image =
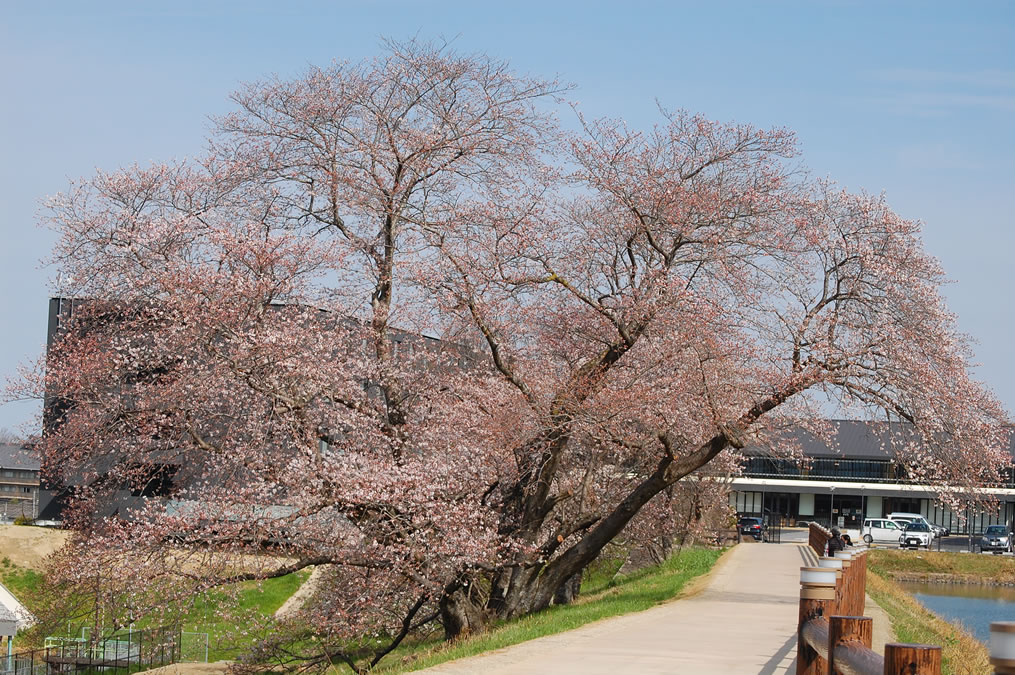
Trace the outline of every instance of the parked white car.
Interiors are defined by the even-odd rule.
[[[899,538],[904,527],[889,519],[866,519],[863,524],[862,529],[862,540],[869,545],[872,543],[886,543],[895,544],[899,542]]]
[[[907,524],[898,540],[900,548],[916,548],[923,547],[929,550],[933,539],[933,533],[929,525],[924,522],[915,521]]]

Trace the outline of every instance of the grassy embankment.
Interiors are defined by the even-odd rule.
[[[246,623],[246,621],[222,617],[218,612],[222,603],[228,601],[231,607],[230,614],[239,617],[249,617],[255,622],[273,615],[290,596],[294,594],[310,573],[305,570],[278,578],[266,580],[260,583],[246,582],[238,587],[234,602],[223,593],[213,594],[197,602],[184,619],[182,630],[209,633],[209,662],[233,659],[241,652],[257,643],[261,636],[244,634],[241,638],[234,637],[239,627],[238,623]]]
[[[911,579],[919,575],[930,581],[943,578],[976,580],[980,583],[1009,579],[1013,562],[993,557],[932,552],[917,553],[888,550],[876,550],[869,553],[868,566],[867,593],[889,614],[898,642],[942,645],[943,673],[961,675],[991,672],[987,647],[960,626],[945,620],[930,611],[892,580],[897,574]]]
[[[26,598],[42,583],[43,576],[40,572],[26,567],[22,567],[13,563],[10,558],[4,557],[0,562],[0,582],[5,586],[19,599]]]
[[[642,610],[673,598],[681,592],[689,581],[711,569],[722,553],[707,549],[689,548],[681,551],[665,563],[622,576],[616,576],[622,560],[605,560],[594,565],[586,575],[579,601],[571,605],[550,608],[537,614],[499,625],[489,632],[449,644],[437,639],[405,645],[385,659],[376,672],[393,672],[418,669],[572,629],[597,620]],[[236,623],[217,614],[218,606],[225,598],[224,593],[221,598],[212,597],[195,605],[185,620],[184,629],[209,633],[211,646],[209,661],[233,658],[238,650],[255,642],[258,636],[248,635],[242,643],[226,640],[227,636],[236,631]],[[237,595],[239,613],[265,617],[272,615],[296,590],[308,574],[304,572],[257,584],[248,583],[241,586]],[[45,582],[40,571],[0,558],[0,580],[32,609],[32,592]]]
[[[299,587],[310,574],[305,571],[265,581],[260,584],[249,582],[240,585],[235,596],[235,603],[223,593],[215,593],[197,602],[184,618],[182,630],[209,633],[209,661],[235,658],[238,652],[256,643],[258,636],[249,634],[240,639],[230,637],[237,632],[238,624],[235,620],[223,617],[219,611],[223,603],[229,603],[232,615],[247,617],[255,621],[271,616]],[[44,576],[40,571],[15,564],[7,557],[0,560],[0,581],[32,611],[34,593],[44,584]]]
[[[690,580],[710,570],[721,555],[720,551],[688,547],[662,564],[619,577],[615,575],[622,561],[607,560],[593,568],[582,583],[582,594],[576,604],[553,606],[542,612],[496,626],[491,631],[451,643],[435,640],[402,647],[387,657],[374,671],[380,673],[402,672],[420,669],[572,629],[602,619],[647,609],[677,596]]]
[[[883,576],[910,581],[944,582],[980,584],[1015,585],[1015,559],[1003,556],[983,555],[928,551],[915,552],[884,549],[870,551],[868,562],[872,569]]]

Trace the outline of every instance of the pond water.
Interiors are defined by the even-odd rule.
[[[913,582],[903,582],[899,584],[929,609],[947,620],[963,624],[977,639],[985,643],[989,642],[989,626],[992,621],[1015,621],[1015,588],[1011,587],[985,586],[961,584],[944,584]]]

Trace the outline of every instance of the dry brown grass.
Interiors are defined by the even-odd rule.
[[[902,577],[909,580],[939,581],[1007,585],[1015,585],[1015,559],[1005,556],[961,554],[950,552],[920,551],[907,551],[880,549],[869,552],[868,563],[873,571],[887,577]]]
[[[70,531],[30,526],[2,525],[0,529],[0,559],[7,558],[17,566],[35,569],[39,569],[44,558],[60,549],[70,537]]]

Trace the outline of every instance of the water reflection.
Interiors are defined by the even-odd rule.
[[[901,586],[915,597],[930,610],[951,621],[963,624],[977,639],[985,643],[989,642],[989,626],[991,622],[1015,620],[1015,587],[1006,587],[958,584],[941,584],[917,582],[901,582]]]

